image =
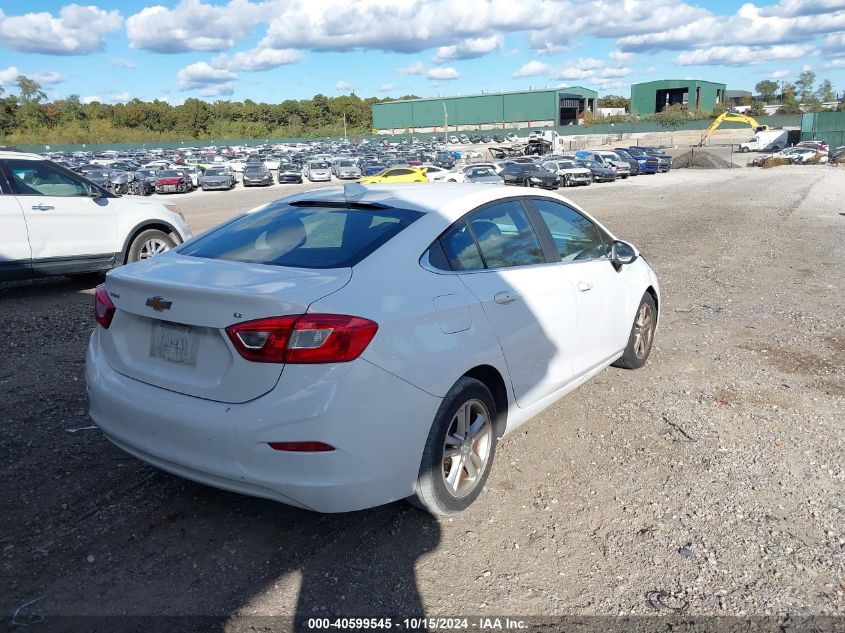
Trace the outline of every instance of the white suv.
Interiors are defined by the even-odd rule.
[[[54,275],[92,273],[148,258],[185,241],[191,236],[190,230],[178,207],[152,199],[117,196],[77,174],[38,155],[0,150],[0,282]]]

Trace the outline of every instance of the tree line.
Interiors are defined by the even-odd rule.
[[[195,98],[186,99],[181,105],[174,105],[162,100],[144,101],[136,98],[124,103],[83,102],[77,94],[49,102],[38,82],[23,75],[17,78],[18,95],[6,94],[0,87],[0,139],[6,145],[102,143],[117,142],[280,138],[338,136],[344,134],[344,118],[348,135],[370,133],[372,129],[371,105],[396,99],[361,98],[354,94],[332,97],[319,94],[310,99],[288,100],[273,104],[246,99],[242,102],[219,100],[211,103]],[[418,98],[413,95],[405,95],[401,99]]]

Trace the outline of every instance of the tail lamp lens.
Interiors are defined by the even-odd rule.
[[[100,284],[95,288],[94,303],[94,317],[97,323],[105,329],[109,328],[116,310],[115,306],[108,295],[104,284]]]
[[[378,331],[378,324],[367,319],[352,316],[328,314],[307,314],[267,318],[235,324],[225,330],[241,357],[254,362],[304,364],[349,362],[359,357]]]

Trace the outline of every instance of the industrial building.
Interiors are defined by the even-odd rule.
[[[682,104],[691,109],[711,110],[718,104],[723,103],[727,86],[724,84],[698,80],[659,80],[631,85],[631,113],[638,115],[649,115],[662,111],[667,105]]]
[[[598,96],[596,91],[577,86],[567,88],[419,99],[379,103],[372,106],[373,127],[379,134],[408,133],[443,132],[447,123],[449,132],[577,125],[583,122],[588,113],[595,114]]]

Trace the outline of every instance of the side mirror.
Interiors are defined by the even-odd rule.
[[[103,197],[101,192],[97,188],[92,186],[88,186],[88,194],[91,199],[97,200]]]
[[[610,261],[618,271],[621,267],[621,266],[633,263],[639,257],[639,253],[634,246],[626,242],[619,240],[615,240],[612,245]]]

